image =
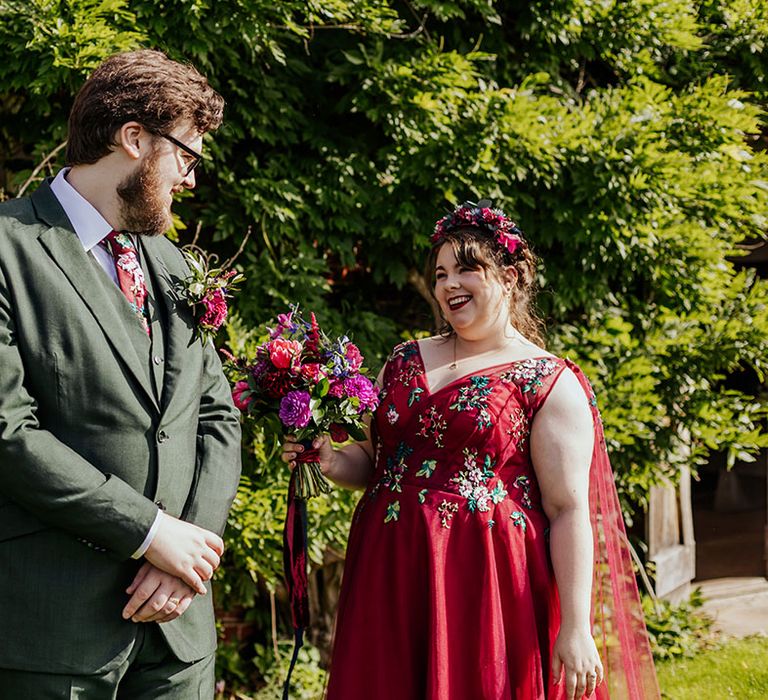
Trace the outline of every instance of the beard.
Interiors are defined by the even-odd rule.
[[[157,157],[153,151],[137,169],[118,184],[116,191],[120,200],[120,216],[125,231],[146,236],[160,236],[172,226],[172,218],[170,209],[161,194],[162,186]]]

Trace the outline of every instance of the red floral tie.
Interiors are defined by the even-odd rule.
[[[148,321],[148,310],[146,304],[147,293],[143,271],[140,266],[135,245],[128,235],[113,231],[103,240],[111,253],[115,263],[118,280],[120,288],[134,312],[139,318],[147,334],[152,335]]]

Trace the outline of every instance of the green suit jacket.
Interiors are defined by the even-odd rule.
[[[150,291],[151,340],[147,337],[122,294],[91,254],[87,254],[46,182],[30,197],[0,204],[0,630],[0,667],[60,673],[91,673],[112,668],[127,657],[135,638],[136,624],[121,620],[121,610],[128,598],[125,590],[142,562],[131,559],[151,527],[160,504],[169,513],[221,534],[240,474],[240,426],[214,347],[194,339],[194,322],[188,305],[174,292],[174,284],[188,273],[181,253],[166,238],[141,239],[142,262]],[[211,654],[216,647],[212,595],[198,596],[182,618],[159,626],[175,654],[186,662]]]

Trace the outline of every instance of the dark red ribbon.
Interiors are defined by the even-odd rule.
[[[287,511],[283,535],[283,554],[284,574],[288,595],[294,633],[294,647],[292,657],[283,690],[283,700],[288,700],[291,676],[298,657],[298,653],[303,644],[304,632],[309,623],[307,531],[307,508],[305,499],[297,498],[295,494],[296,469],[294,469],[289,482]],[[311,441],[303,441],[304,451],[296,455],[295,462],[318,462],[318,450],[311,449]]]

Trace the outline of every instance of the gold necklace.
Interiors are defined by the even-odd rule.
[[[454,331],[453,354],[453,362],[449,366],[449,370],[455,370],[457,367],[457,335]]]

